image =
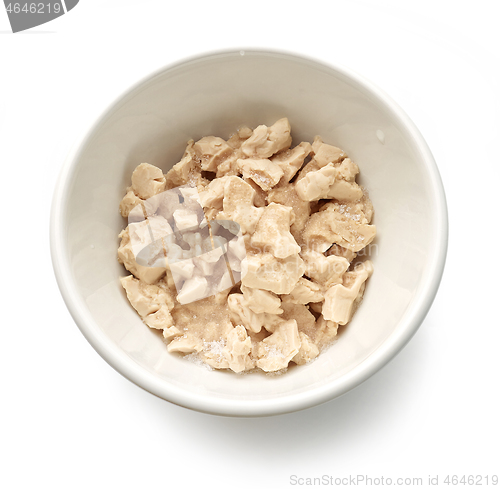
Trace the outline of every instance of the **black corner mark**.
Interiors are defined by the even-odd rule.
[[[67,12],[74,8],[77,4],[78,4],[79,0],[65,0],[66,10]]]
[[[72,9],[78,4],[79,0],[53,0],[49,1],[19,0],[18,1],[4,0],[4,3],[13,33],[20,32],[51,21],[63,15],[67,12]]]

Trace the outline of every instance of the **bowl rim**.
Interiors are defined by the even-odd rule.
[[[65,159],[55,186],[50,213],[50,252],[56,280],[64,301],[73,319],[86,339],[104,360],[122,375],[143,389],[174,404],[205,413],[228,416],[249,417],[283,414],[308,408],[336,398],[355,388],[377,372],[399,353],[417,331],[431,307],[439,287],[445,265],[448,241],[448,212],[443,184],[434,158],[425,140],[411,119],[388,94],[361,75],[342,65],[283,50],[252,48],[240,48],[210,51],[190,56],[165,65],[144,76],[131,86],[123,91],[101,111],[99,115],[81,136],[76,140]],[[69,197],[68,184],[76,169],[80,156],[93,133],[113,110],[128,96],[144,84],[164,73],[188,64],[205,61],[211,58],[252,55],[285,58],[293,62],[306,63],[343,77],[371,98],[377,100],[399,123],[405,139],[411,140],[429,176],[430,190],[435,203],[434,233],[436,239],[431,250],[427,276],[423,277],[410,307],[393,333],[370,355],[356,367],[333,382],[306,392],[270,399],[256,400],[250,402],[224,398],[210,397],[183,390],[154,376],[131,359],[106,337],[92,317],[72,280],[70,270],[68,252],[64,239],[64,225],[66,214],[66,202]]]

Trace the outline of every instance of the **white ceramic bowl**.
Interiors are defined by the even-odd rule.
[[[67,158],[55,191],[51,220],[51,242],[52,258],[59,287],[72,316],[89,342],[111,366],[142,388],[173,403],[203,412],[236,416],[259,416],[290,412],[322,403],[345,393],[375,373],[401,350],[420,326],[436,294],[444,266],[447,244],[447,213],[444,193],[437,167],[424,140],[411,121],[389,97],[357,75],[339,67],[284,53],[252,50],[214,53],[172,64],[141,80],[106,109]],[[117,209],[135,166],[144,161],[167,170],[180,159],[188,139],[211,135],[227,137],[240,125],[270,124],[285,115],[290,120],[294,142],[311,141],[317,133],[327,142],[342,147],[361,168],[361,183],[367,187],[374,205],[378,236],[373,257],[375,272],[369,281],[361,307],[336,343],[309,365],[294,368],[282,376],[238,375],[223,371],[211,371],[167,352],[159,336],[144,325],[127,301],[118,279],[127,273],[117,261],[118,234],[125,224]]]

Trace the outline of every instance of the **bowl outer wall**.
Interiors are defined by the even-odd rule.
[[[181,406],[207,413],[232,416],[264,416],[296,411],[322,403],[344,394],[364,381],[381,368],[401,350],[416,332],[431,306],[439,286],[445,263],[448,233],[447,209],[444,191],[438,170],[429,148],[415,125],[396,103],[383,92],[362,77],[343,67],[330,65],[323,62],[290,53],[250,49],[244,49],[245,55],[281,56],[317,64],[351,81],[361,90],[382,102],[400,123],[400,128],[405,131],[404,135],[419,151],[432,185],[431,191],[436,205],[435,233],[437,238],[428,268],[431,272],[426,277],[426,282],[421,285],[421,291],[412,304],[412,312],[405,315],[405,324],[400,324],[395,332],[372,354],[358,367],[347,373],[332,386],[326,385],[309,392],[268,400],[257,400],[253,402],[204,397],[183,390],[173,385],[167,385],[159,379],[153,377],[132,361],[113,344],[99,328],[80,297],[70,272],[68,251],[64,240],[65,204],[69,197],[67,184],[75,170],[81,153],[91,135],[110,112],[121,103],[122,99],[148,81],[167,71],[183,65],[212,57],[239,54],[241,50],[222,51],[189,58],[162,68],[139,81],[121,95],[108,107],[75,145],[68,156],[62,169],[55,189],[51,211],[51,224],[50,235],[52,260],[57,281],[64,300],[75,322],[94,349],[116,370],[134,383],[159,397]]]

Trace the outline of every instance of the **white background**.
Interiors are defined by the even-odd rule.
[[[426,486],[429,475],[500,475],[499,375],[500,359],[498,256],[500,136],[500,36],[496,0],[467,2],[446,0],[397,1],[393,0],[308,2],[237,1],[83,0],[67,15],[23,33],[11,34],[7,16],[0,4],[0,162],[2,215],[1,238],[1,346],[0,487],[5,488],[128,488],[147,487],[288,488],[295,477],[347,476],[422,477]],[[98,356],[75,326],[60,296],[51,267],[48,237],[50,204],[55,181],[70,145],[98,112],[132,83],[163,65],[194,54],[229,47],[266,47],[284,49],[341,64],[362,74],[390,94],[414,120],[434,153],[447,193],[450,218],[449,254],[442,284],[431,311],[410,344],[381,372],[344,397],[303,412],[261,419],[230,419],[192,412],[149,395],[119,375]]]

